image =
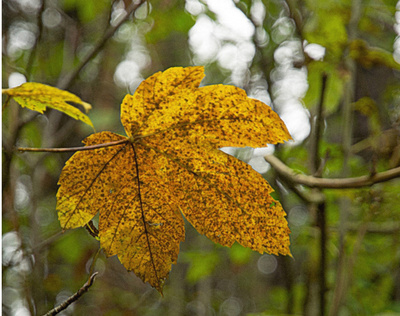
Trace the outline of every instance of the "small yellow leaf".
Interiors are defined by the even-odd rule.
[[[123,265],[162,293],[162,288],[171,268],[171,264],[176,263],[179,251],[179,243],[184,240],[184,223],[182,215],[202,234],[222,245],[230,247],[236,242],[261,253],[290,255],[289,244],[289,230],[282,205],[271,197],[273,189],[263,178],[248,165],[218,150],[224,146],[244,146],[263,147],[268,143],[281,143],[291,138],[284,124],[271,108],[259,101],[248,98],[244,91],[233,86],[217,85],[198,88],[203,76],[203,67],[171,68],[162,73],[157,73],[146,80],[140,85],[133,96],[127,95],[121,104],[121,120],[128,137],[106,132],[93,134],[84,141],[86,146],[121,141],[118,145],[75,153],[66,164],[59,179],[60,186],[57,196],[57,209],[63,230],[85,225],[99,211],[99,234],[101,245],[108,256],[117,255]]]
[[[93,127],[93,125],[88,116],[71,104],[78,104],[82,106],[87,113],[91,109],[91,105],[83,101],[75,95],[69,92],[50,86],[38,83],[25,83],[20,86],[8,89],[3,89],[2,93],[10,96],[23,107],[42,113],[46,110],[46,106],[62,112],[77,120],[79,120]]]

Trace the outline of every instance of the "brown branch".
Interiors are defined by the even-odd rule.
[[[97,228],[94,224],[92,220],[90,221],[84,226],[85,228],[92,237],[97,238],[99,237],[99,230]]]
[[[326,203],[324,199],[318,203],[313,203],[308,206],[310,212],[316,214],[316,226],[320,229],[319,240],[319,258],[318,277],[319,291],[318,295],[319,301],[319,315],[324,316],[326,307],[327,279],[326,275],[327,259],[327,247],[328,235],[326,213]],[[312,116],[311,127],[311,132],[309,144],[310,156],[309,154],[310,171],[313,176],[320,178],[322,174],[323,166],[320,157],[320,145],[323,132],[322,128],[324,121],[323,111],[325,103],[327,75],[323,74],[321,78],[321,90],[320,97],[316,111],[316,114]],[[324,196],[323,195],[321,188],[313,188],[310,192]]]
[[[267,82],[267,91],[269,96],[271,100],[271,105],[273,105],[272,81],[271,82],[270,74],[274,66],[273,58],[268,58],[265,54],[263,49],[257,39],[255,34],[252,38],[252,41],[256,49],[256,52],[255,56],[259,56],[253,58],[249,69],[253,69],[256,62],[257,57],[261,66],[261,72],[263,73],[265,81]],[[238,3],[235,3],[236,8],[240,10],[247,18],[251,22],[255,29],[263,26],[262,23],[260,24],[255,21],[249,11],[245,10],[242,6],[238,5]]]
[[[315,176],[321,177],[323,167],[321,162],[320,155],[320,142],[322,135],[322,128],[324,121],[323,112],[324,98],[325,100],[327,81],[328,76],[324,73],[321,78],[321,88],[320,99],[317,108],[316,115],[312,117],[312,123],[311,121],[312,131],[310,141],[311,146],[310,147],[311,155],[310,153],[311,161],[311,171],[314,177]]]
[[[36,245],[32,248],[32,252],[38,252],[42,250],[42,248],[46,247],[50,244],[51,244],[58,239],[63,236],[65,236],[63,231],[59,231]]]
[[[358,188],[370,186],[377,183],[383,182],[400,177],[400,166],[383,172],[377,173],[371,176],[367,175],[353,178],[319,178],[307,175],[297,173],[286,165],[279,159],[272,155],[268,155],[263,158],[278,172],[278,174],[287,180],[295,184],[299,184],[307,186],[311,188],[322,188],[339,189]]]
[[[57,307],[51,310],[43,316],[52,316],[57,314],[79,299],[84,293],[86,293],[93,284],[96,276],[97,276],[98,272],[95,272],[90,276],[88,280],[75,294],[71,296]]]
[[[301,41],[303,46],[304,37],[303,32],[303,26],[302,17],[301,17],[299,12],[296,10],[295,3],[294,4],[292,0],[285,0],[285,2],[289,11],[289,16],[294,22],[296,30]],[[304,4],[300,3],[299,7],[300,7]]]
[[[62,148],[40,148],[18,147],[17,149],[18,151],[23,152],[27,151],[30,152],[53,152],[57,153],[70,152],[81,151],[92,150],[105,147],[109,147],[127,143],[130,139],[123,139],[121,140],[115,141],[107,143],[93,145],[87,146],[82,147],[82,146],[78,147]]]
[[[42,0],[40,6],[39,10],[36,17],[37,21],[38,30],[38,34],[36,38],[32,49],[31,49],[26,68],[26,72],[25,72],[27,80],[28,81],[30,81],[30,78],[32,74],[32,70],[35,58],[37,54],[38,49],[38,45],[41,40],[43,32],[43,24],[42,17],[43,13],[45,10],[45,0]]]
[[[141,0],[137,2],[133,0],[126,10],[126,13],[124,17],[120,19],[120,21],[114,26],[108,29],[100,40],[89,52],[80,62],[74,69],[61,79],[57,85],[57,87],[64,90],[68,88],[72,82],[78,75],[82,69],[86,66],[86,64],[98,54],[105,44],[115,33],[119,28],[129,17],[133,13],[144,3],[147,1],[145,0]]]
[[[400,224],[399,220],[394,222],[387,222],[377,223],[371,222],[367,223],[366,228],[366,233],[373,234],[398,234],[400,231]],[[359,222],[351,222],[346,224],[346,229],[351,232],[358,232],[363,223]],[[329,229],[336,232],[339,231],[339,227],[331,226]]]

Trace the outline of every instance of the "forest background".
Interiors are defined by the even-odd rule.
[[[248,95],[271,105],[285,122],[294,140],[284,145],[261,148],[226,148],[222,149],[248,163],[270,182],[288,215],[293,258],[259,254],[235,244],[232,248],[218,246],[187,225],[186,239],[164,289],[164,297],[123,268],[116,257],[107,258],[100,251],[93,269],[99,274],[88,292],[64,311],[62,315],[284,315],[400,315],[400,182],[398,178],[400,162],[400,87],[399,83],[400,55],[400,3],[390,0],[221,1],[173,0],[144,1],[66,0],[2,1],[3,29],[2,88],[10,88],[28,81],[45,83],[74,93],[94,106],[89,115],[97,131],[123,131],[119,118],[120,105],[125,93],[133,93],[142,80],[155,72],[175,66],[205,65],[205,84],[231,84],[246,90]],[[92,133],[91,128],[50,109],[44,116],[22,108],[12,101],[2,112],[3,166],[2,251],[3,315],[41,315],[61,303],[83,286],[89,276],[91,266],[100,244],[82,228],[62,233],[55,209],[58,176],[70,154],[18,153],[14,147],[80,147],[82,139]]]

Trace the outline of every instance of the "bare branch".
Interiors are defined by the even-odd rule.
[[[95,272],[90,276],[88,280],[75,294],[71,296],[65,301],[55,308],[51,310],[43,316],[52,316],[57,314],[79,299],[84,293],[86,293],[93,284],[96,276],[97,276],[98,272]]]
[[[43,32],[43,26],[42,17],[43,13],[45,10],[45,0],[42,0],[40,6],[39,10],[37,14],[37,17],[38,34],[36,38],[32,49],[31,49],[26,68],[26,77],[29,82],[30,79],[32,70],[35,58],[37,54],[38,49],[38,45],[41,40]]]
[[[367,223],[366,228],[366,233],[375,234],[398,234],[400,231],[400,223],[399,221],[396,221],[392,222],[385,222],[377,223],[371,222]],[[354,232],[358,232],[363,223],[359,222],[350,222],[346,224],[348,232],[349,231]],[[340,228],[333,226],[329,228],[329,229],[336,232]]]
[[[115,141],[106,143],[88,146],[81,147],[59,148],[38,148],[18,147],[17,149],[18,151],[23,152],[27,151],[30,152],[56,152],[54,153],[72,152],[81,151],[92,150],[105,147],[109,147],[127,143],[130,140],[126,139],[122,139],[122,140]]]
[[[321,89],[320,98],[315,116],[313,116],[311,124],[312,132],[310,138],[310,165],[312,174],[319,177],[322,173],[322,165],[320,157],[320,141],[322,137],[322,129],[324,121],[323,112],[324,101],[326,93],[327,80],[328,76],[324,73],[321,78]]]
[[[145,0],[141,0],[137,2],[133,0],[130,5],[126,8],[126,12],[125,16],[121,18],[119,22],[115,25],[111,27],[105,32],[103,36],[99,41],[80,62],[74,69],[61,79],[57,85],[57,87],[64,90],[68,88],[72,82],[91,59],[93,59],[101,50],[105,44],[115,33],[119,28],[129,17],[133,13],[144,3],[147,1]]]
[[[358,188],[370,186],[374,184],[387,181],[395,178],[400,177],[400,167],[398,167],[372,175],[368,175],[351,178],[319,178],[307,175],[304,175],[297,173],[286,165],[276,157],[272,155],[268,155],[263,158],[278,172],[278,174],[287,180],[295,184],[299,184],[314,188],[346,189],[351,188]]]
[[[64,232],[63,231],[59,231],[46,239],[39,243],[35,246],[32,249],[33,252],[38,252],[42,250],[42,248],[46,247],[50,244],[51,244],[58,239],[63,236],[64,236]]]
[[[291,0],[285,0],[285,2],[288,8],[289,12],[289,17],[294,21],[297,33],[300,38],[301,42],[303,42],[304,38],[303,29],[303,25],[302,18],[300,14],[296,8],[295,3]],[[300,5],[297,7],[301,7],[302,6],[301,2]]]

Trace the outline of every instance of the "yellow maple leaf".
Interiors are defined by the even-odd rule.
[[[121,104],[121,120],[128,137],[109,132],[95,133],[84,140],[86,146],[116,142],[113,146],[103,147],[75,153],[66,164],[59,179],[60,188],[57,194],[59,220],[64,230],[85,225],[100,211],[99,236],[101,245],[108,256],[117,255],[124,266],[162,293],[162,288],[173,263],[177,261],[180,242],[184,240],[184,222],[181,214],[202,234],[222,245],[230,247],[235,241],[258,252],[289,255],[289,230],[283,209],[270,195],[273,190],[263,178],[247,164],[217,149],[224,146],[246,146],[261,147],[269,143],[280,143],[290,138],[285,125],[271,108],[259,101],[247,97],[244,91],[233,86],[217,85],[198,88],[203,76],[203,67],[173,68],[154,74],[140,85],[133,96],[128,94]]]
[[[91,109],[91,105],[83,101],[75,95],[69,92],[43,84],[31,82],[28,82],[14,88],[7,89],[3,89],[2,93],[14,98],[14,100],[22,106],[37,112],[42,113],[49,107],[62,112],[77,120],[79,120],[93,127],[92,123],[88,116],[83,113],[77,108],[69,103],[73,103],[81,105],[87,113]]]

